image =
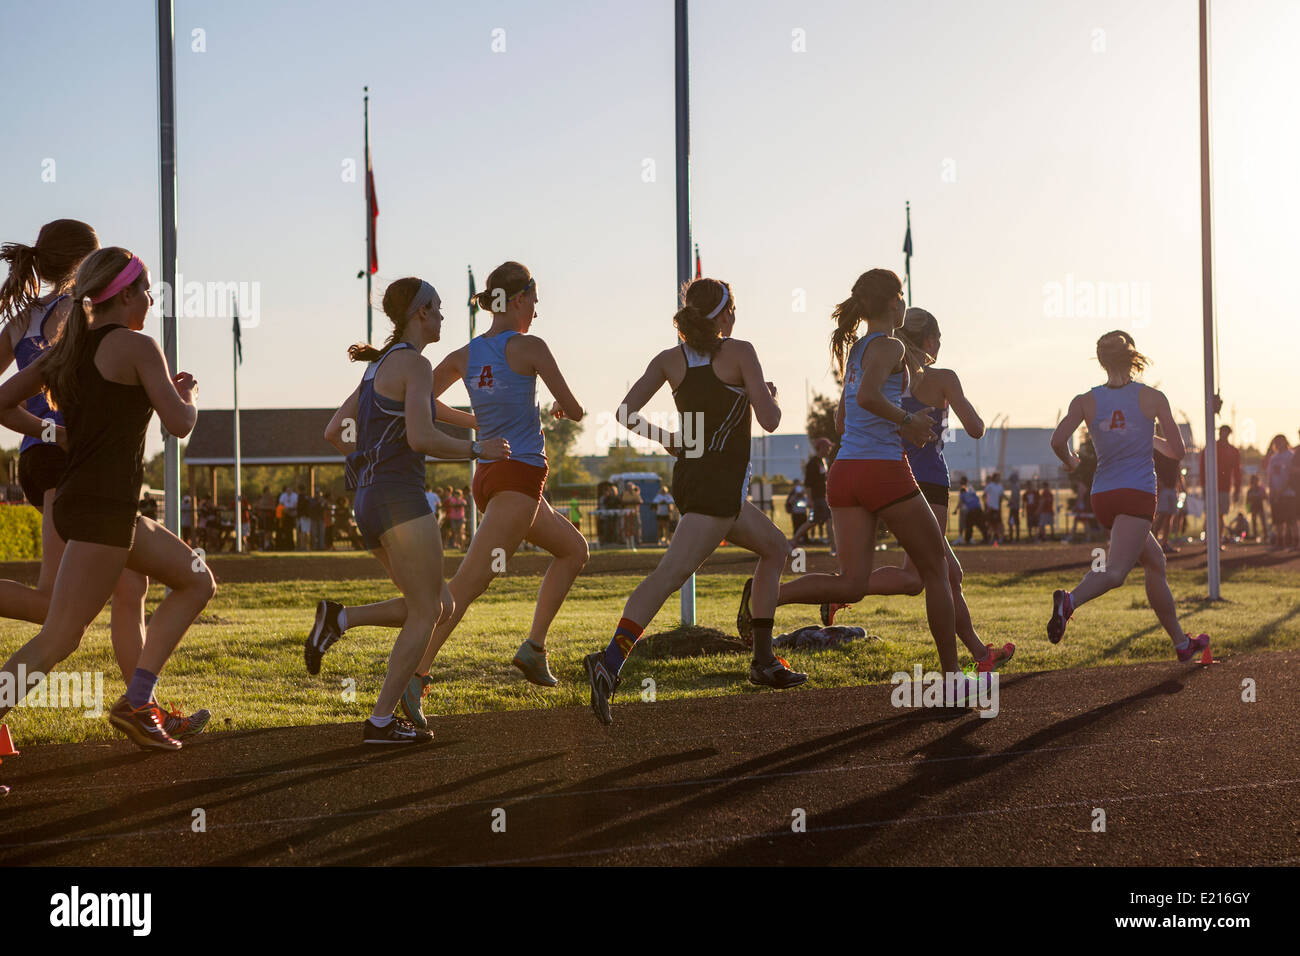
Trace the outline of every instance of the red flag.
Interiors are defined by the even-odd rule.
[[[369,154],[367,149],[366,162],[367,240],[369,273],[374,274],[378,272],[377,240],[377,228],[376,219],[379,213],[372,166]]]
[[[698,243],[695,246],[695,278],[698,279],[702,277],[701,266],[698,249]]]

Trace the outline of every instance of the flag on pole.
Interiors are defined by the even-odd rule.
[[[232,308],[233,318],[233,326],[232,331],[233,335],[235,355],[237,364],[242,364],[242,349],[241,328],[236,305]]]
[[[913,252],[913,247],[910,226],[910,202],[906,202],[906,217],[907,223],[903,251],[905,255],[905,280],[907,288],[907,303],[910,308],[912,301],[912,290],[910,274],[910,262]]]
[[[702,273],[698,247],[698,244],[695,244],[695,278],[698,279],[702,277]]]
[[[472,270],[472,267],[468,267],[469,295],[468,306],[470,311],[471,325],[479,309],[477,298],[476,285]]]
[[[905,255],[910,258],[913,252],[912,239],[910,229],[910,221],[907,226],[903,248]]]
[[[378,270],[377,241],[377,225],[376,220],[379,213],[372,166],[367,144],[366,157],[366,191],[367,213],[367,232],[368,266],[370,274],[375,274]]]

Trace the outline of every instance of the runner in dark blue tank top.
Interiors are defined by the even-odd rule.
[[[923,495],[930,505],[940,529],[946,528],[950,483],[948,467],[943,456],[944,437],[951,411],[959,419],[967,436],[977,441],[984,433],[984,423],[965,393],[955,370],[938,368],[933,365],[939,353],[941,337],[938,322],[930,312],[917,308],[909,308],[897,335],[904,345],[910,362],[922,370],[911,382],[902,402],[902,409],[914,413],[926,409],[934,409],[933,442],[919,446],[904,439],[904,449]],[[975,630],[962,588],[963,570],[945,535],[944,542],[956,617],[957,635],[970,651],[980,672],[994,670],[1011,659],[1015,649],[1014,643],[1006,642],[1000,647],[984,643]],[[923,580],[905,551],[902,566],[886,565],[871,571],[869,595],[922,594]],[[831,605],[829,619],[837,606]]]
[[[356,487],[354,513],[364,541],[387,570],[403,598],[350,608],[328,600],[319,601],[315,623],[303,647],[308,673],[319,673],[322,654],[351,626],[400,627],[373,713],[363,727],[363,743],[378,745],[416,744],[431,740],[420,705],[425,685],[413,676],[439,619],[450,614],[452,599],[442,579],[442,545],[437,523],[425,493],[424,456],[458,460],[486,455],[508,459],[511,448],[505,440],[468,441],[454,438],[437,428],[434,419],[473,428],[474,418],[434,400],[432,364],[420,354],[427,345],[439,340],[443,318],[438,294],[430,284],[415,277],[396,280],[384,291],[383,308],[394,328],[382,350],[362,343],[349,348],[351,360],[369,363],[359,385],[327,426],[325,437],[347,456],[347,474]],[[411,720],[394,716],[400,701]]]
[[[774,431],[782,418],[773,385],[766,383],[753,345],[730,337],[735,323],[735,301],[728,283],[703,277],[689,284],[674,322],[683,343],[658,354],[619,406],[617,420],[630,430],[658,442],[676,456],[671,490],[682,517],[659,566],[631,593],[608,647],[583,659],[591,689],[591,707],[601,723],[611,724],[610,702],[620,681],[619,672],[634,646],[669,596],[680,588],[725,539],[759,555],[755,575],[744,585],[744,604],[752,598],[754,614],[742,623],[754,651],[748,678],[756,684],[782,689],[803,684],[807,675],[793,671],[772,650],[771,635],[776,593],[790,544],[762,510],[746,500],[749,468],[751,410],[765,431]],[[681,432],[671,432],[648,423],[640,411],[666,383],[670,385],[681,420]]]
[[[1086,425],[1098,456],[1090,503],[1099,522],[1111,532],[1102,568],[1089,571],[1072,593],[1058,588],[1053,595],[1053,610],[1046,627],[1051,644],[1061,641],[1073,612],[1083,604],[1123,584],[1134,565],[1143,564],[1147,600],[1174,645],[1177,660],[1188,663],[1209,652],[1209,636],[1204,633],[1192,638],[1182,630],[1167,579],[1165,554],[1151,532],[1156,506],[1153,451],[1181,461],[1186,449],[1165,394],[1134,380],[1150,362],[1136,348],[1132,336],[1117,329],[1098,338],[1095,355],[1108,376],[1105,383],[1075,397],[1051,437],[1052,448],[1071,473],[1081,464],[1069,445],[1080,424]],[[1158,422],[1164,436],[1154,432]]]
[[[544,339],[528,333],[536,316],[537,284],[528,269],[518,262],[506,262],[494,269],[475,303],[492,314],[488,330],[446,357],[434,372],[434,393],[439,395],[459,381],[466,386],[482,437],[502,437],[511,443],[511,461],[499,461],[486,454],[473,479],[474,504],[484,516],[449,586],[455,602],[453,613],[439,624],[418,670],[425,672],[470,605],[484,592],[503,567],[497,555],[512,556],[525,539],[553,556],[544,575],[529,633],[514,655],[513,663],[532,684],[549,687],[559,684],[548,665],[546,643],[550,625],[590,554],[585,536],[543,497],[547,468],[535,387],[539,377],[554,399],[549,415],[578,422],[584,414]]]

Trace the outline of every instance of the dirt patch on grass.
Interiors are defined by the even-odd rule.
[[[637,642],[637,655],[658,659],[667,658],[688,658],[729,654],[748,654],[748,648],[734,635],[729,635],[712,628],[687,626],[655,634]]]

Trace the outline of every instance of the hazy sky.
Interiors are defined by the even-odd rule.
[[[806,387],[829,391],[829,311],[867,267],[903,269],[904,201],[912,201],[914,301],[937,315],[945,334],[941,364],[955,366],[986,421],[1003,412],[1013,426],[1051,426],[1072,395],[1101,380],[1092,349],[1099,333],[1126,327],[1155,362],[1148,375],[1203,434],[1197,110],[1197,32],[1195,0],[1009,0],[890,3],[694,0],[690,9],[693,224],[706,273],[732,282],[739,306],[736,336],[751,339],[784,400],[783,432],[803,430]],[[258,291],[258,324],[244,330],[243,407],[338,405],[359,378],[344,349],[364,335],[364,205],[362,176],[346,182],[347,162],[362,163],[362,85],[371,86],[371,140],[380,210],[376,302],[386,282],[411,273],[427,278],[441,291],[448,321],[431,359],[466,340],[466,265],[482,280],[503,259],[519,259],[535,271],[541,299],[534,331],[547,339],[592,419],[580,450],[595,451],[597,412],[612,409],[655,351],[674,341],[673,5],[670,1],[552,2],[201,3],[176,2],[180,271],[187,282],[245,282]],[[103,242],[137,250],[159,278],[155,4],[142,0],[115,3],[0,1],[0,90],[8,132],[0,153],[0,239],[31,242],[45,220],[73,216],[93,223]],[[1294,292],[1300,144],[1300,4],[1293,0],[1218,0],[1212,4],[1217,292],[1225,416],[1234,404],[1241,439],[1300,428],[1292,373],[1300,347]],[[200,378],[203,407],[230,407],[230,320],[202,315],[181,318],[181,365]],[[387,336],[386,319],[376,307],[376,339]]]

